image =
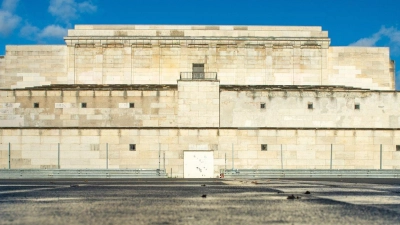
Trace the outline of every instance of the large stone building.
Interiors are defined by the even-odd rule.
[[[175,177],[216,177],[224,168],[257,169],[400,169],[400,140],[400,97],[394,88],[394,63],[389,59],[389,48],[365,47],[332,47],[327,32],[318,27],[224,26],[77,25],[65,38],[66,45],[6,46],[6,54],[0,61],[0,168],[33,168],[94,169],[157,168],[161,165]]]

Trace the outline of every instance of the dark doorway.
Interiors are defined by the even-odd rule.
[[[204,79],[205,75],[204,77],[204,64],[193,64],[192,71],[192,78],[195,79]]]

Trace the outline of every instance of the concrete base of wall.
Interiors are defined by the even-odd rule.
[[[81,178],[85,179],[90,178],[108,178],[112,179],[121,178],[167,178],[168,174],[164,170],[152,169],[140,169],[118,170],[91,170],[57,169],[53,170],[33,169],[4,169],[0,171],[0,179],[54,179],[77,178]]]
[[[400,178],[400,170],[263,170],[241,169],[232,169],[230,170],[221,170],[221,178]]]

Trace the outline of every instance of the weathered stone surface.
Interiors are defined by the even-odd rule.
[[[326,31],[322,31],[321,27],[247,26],[187,26],[135,25],[78,25],[65,36],[66,46],[7,46],[6,55],[0,59],[0,88],[19,88],[53,84],[176,84],[181,72],[190,72],[194,63],[205,63],[205,72],[217,72],[221,84],[252,85],[343,85],[382,90],[394,90],[394,74],[389,57],[389,49],[372,47],[330,47],[330,40]]]
[[[6,56],[0,58],[0,158],[0,168],[77,168],[81,169],[128,168],[154,169],[163,166],[168,170],[172,169],[177,177],[185,176],[184,151],[202,152],[198,155],[192,154],[195,164],[201,165],[204,159],[197,155],[214,156],[210,168],[195,167],[191,170],[212,170],[215,177],[219,175],[220,170],[232,166],[239,169],[377,169],[385,169],[399,169],[400,151],[396,150],[400,142],[400,116],[398,95],[394,88],[394,64],[389,60],[389,48],[361,47],[330,47],[329,34],[318,27],[206,26],[112,25],[78,25],[65,36],[66,46],[7,46]]]

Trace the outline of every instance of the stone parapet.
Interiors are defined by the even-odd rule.
[[[249,37],[293,37],[324,38],[328,37],[328,31],[322,31],[321,27],[289,26],[213,26],[205,25],[201,26],[169,25],[76,25],[74,29],[68,30],[68,37],[96,37],[98,38],[107,36],[114,37],[144,36],[167,37]]]

